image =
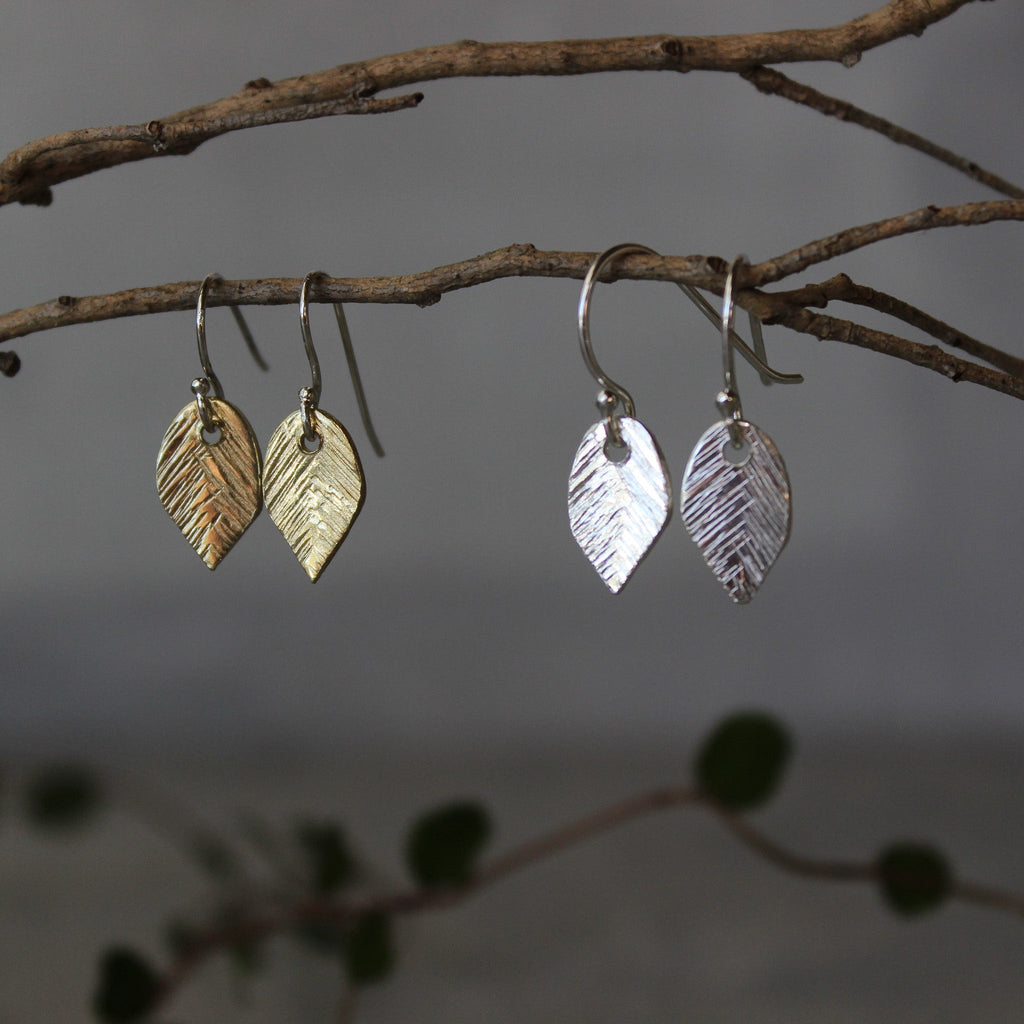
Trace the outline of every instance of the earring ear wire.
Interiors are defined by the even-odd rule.
[[[385,457],[385,452],[373,425],[355,353],[354,346],[342,303],[336,301],[333,306],[362,423],[373,448],[378,457]],[[309,323],[308,304],[310,285],[315,278],[325,276],[322,270],[305,275],[300,293],[300,325],[305,349],[310,366],[314,396],[314,405],[319,402],[322,387],[319,361],[314,347]]]
[[[206,337],[206,329],[205,324],[207,295],[211,284],[222,283],[223,279],[219,273],[212,273],[203,279],[198,294],[196,316],[196,337],[200,363],[216,397],[223,398],[223,390],[218,379],[211,366]],[[259,368],[264,371],[270,370],[261,354],[241,310],[235,304],[230,304],[229,308],[238,327],[248,350]]]

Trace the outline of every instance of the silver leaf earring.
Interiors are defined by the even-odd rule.
[[[790,484],[783,460],[769,436],[744,418],[735,382],[733,315],[733,291],[736,268],[747,260],[740,255],[729,267],[725,284],[721,317],[724,387],[715,400],[723,419],[705,431],[692,452],[685,470],[681,496],[681,513],[687,528],[710,568],[736,603],[749,603],[789,539],[792,518]],[[751,327],[758,347],[761,323],[751,316]],[[773,379],[799,380],[798,375],[777,375]]]
[[[624,253],[657,253],[645,246],[624,242],[608,249],[595,258],[584,281],[578,309],[578,336],[584,362],[601,388],[596,401],[603,418],[586,432],[577,451],[569,477],[568,511],[572,535],[612,593],[619,593],[667,525],[672,512],[672,488],[665,459],[655,439],[636,417],[635,403],[628,392],[603,372],[594,355],[589,326],[590,300],[599,271]]]

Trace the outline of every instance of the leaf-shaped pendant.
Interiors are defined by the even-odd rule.
[[[278,427],[267,446],[263,477],[264,500],[269,513],[291,547],[310,580],[315,583],[337,550],[360,511],[365,500],[365,482],[360,461],[351,438],[340,422],[318,408],[315,413],[315,427],[321,443],[316,451],[308,451],[303,445],[303,426],[300,410],[290,414]]]
[[[208,398],[212,416],[221,433],[218,440],[210,442],[204,438],[202,424],[195,401],[182,409],[169,426],[158,453],[156,481],[161,503],[192,546],[211,570],[215,568],[256,517],[261,508],[261,458],[257,440],[250,424],[238,409],[223,399]]]
[[[605,452],[607,436],[604,421],[594,424],[585,435],[577,451],[569,478],[568,511],[573,536],[612,593],[619,592],[667,525],[672,510],[672,491],[665,460],[654,438],[638,420],[622,416],[618,422],[627,449],[624,460],[614,461]]]
[[[745,441],[739,450],[733,448],[727,420],[715,424],[702,435],[691,455],[685,471],[681,497],[682,515],[688,530],[710,568],[737,604],[749,602],[788,541],[791,522],[790,484],[782,458],[771,439],[757,427],[743,420],[737,422]]]

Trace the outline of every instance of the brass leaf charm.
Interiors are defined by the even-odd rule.
[[[290,414],[278,427],[267,446],[263,477],[263,493],[268,512],[291,547],[310,580],[315,583],[344,539],[363,506],[365,495],[365,484],[360,460],[350,436],[340,422],[318,408],[313,416],[321,447],[312,453],[303,447],[303,428],[300,411]]]
[[[212,416],[220,431],[220,438],[211,444],[205,438],[195,401],[182,409],[169,426],[158,453],[156,481],[161,503],[192,546],[211,570],[215,568],[256,517],[262,507],[260,450],[253,429],[240,411],[223,399],[209,398]]]

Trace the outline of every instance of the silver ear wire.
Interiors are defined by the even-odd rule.
[[[734,311],[733,288],[736,267],[740,264],[748,261],[744,255],[738,255],[729,266],[723,291],[723,301],[721,317],[721,326],[723,369],[723,389],[716,397],[716,405],[729,426],[729,433],[733,448],[742,449],[744,438],[740,424],[743,419],[741,402],[735,383],[734,345],[732,340]]]
[[[737,332],[730,327],[730,337],[735,350],[753,367],[758,371],[762,381],[766,386],[772,383],[789,384],[802,383],[804,379],[801,374],[787,374],[775,370],[767,364],[761,321],[752,313],[748,313],[751,335],[752,349]],[[692,286],[681,282],[676,283],[710,321],[718,327],[721,322],[721,313],[698,291]]]
[[[308,314],[308,293],[311,280],[322,272],[311,272],[305,276],[301,289],[299,311],[301,333],[310,369],[312,382],[310,386],[299,390],[300,409],[305,442],[312,444],[317,440],[315,425],[315,414],[322,391],[322,380],[319,362],[312,339]]]
[[[656,256],[660,254],[649,247],[636,243],[621,243],[606,250],[597,256],[588,271],[581,294],[578,313],[578,330],[580,347],[586,365],[594,378],[604,390],[620,402],[626,415],[635,417],[635,404],[628,391],[607,375],[596,359],[590,334],[589,317],[593,287],[601,271],[616,257],[629,253],[643,253]],[[772,368],[767,362],[760,320],[753,314],[749,314],[753,348],[732,328],[731,319],[728,330],[733,347],[759,374],[766,385],[771,383],[794,384],[803,382],[803,375],[783,373]],[[678,286],[706,317],[717,326],[721,325],[722,315],[694,286],[677,281]]]
[[[211,365],[207,345],[205,327],[206,297],[211,284],[224,281],[220,274],[214,273],[209,275],[202,281],[198,295],[196,317],[196,332],[198,352],[201,365],[215,397],[224,398],[223,389]],[[268,371],[268,366],[260,353],[250,330],[239,308],[231,304],[230,309],[251,355],[261,370]]]
[[[208,433],[215,433],[216,427],[208,399],[211,392],[214,398],[223,399],[225,394],[218,378],[212,368],[208,351],[205,327],[206,297],[211,283],[223,281],[222,276],[214,272],[204,278],[199,289],[196,314],[196,333],[198,353],[204,376],[193,380],[191,387],[204,430]],[[230,309],[238,325],[250,354],[262,370],[266,371],[268,367],[261,355],[241,311],[235,306],[231,304]]]
[[[319,363],[312,340],[308,312],[309,287],[313,279],[324,275],[324,271],[313,271],[304,278],[300,295],[300,323],[304,345],[310,367],[312,379],[311,387],[300,390],[300,409],[302,413],[305,439],[312,444],[317,435],[313,425],[313,416],[319,403],[322,389],[322,381]],[[385,453],[373,426],[355,355],[353,343],[343,309],[343,303],[333,304],[362,422],[374,450],[379,457],[383,457]]]
[[[590,330],[590,307],[594,284],[601,270],[618,256],[631,252],[658,255],[655,251],[643,245],[632,243],[621,243],[607,249],[596,257],[592,263],[584,280],[579,302],[577,321],[579,345],[585,363],[590,373],[603,390],[598,397],[598,407],[604,417],[608,442],[620,449],[623,445],[617,408],[620,402],[626,417],[636,419],[635,403],[628,391],[605,373],[595,357]]]

